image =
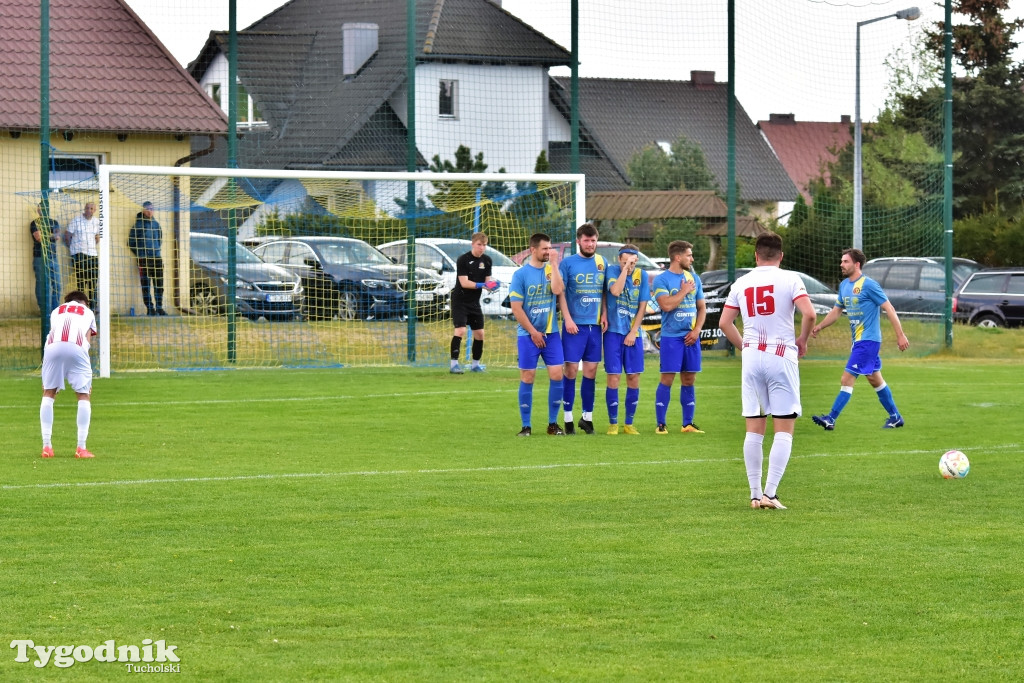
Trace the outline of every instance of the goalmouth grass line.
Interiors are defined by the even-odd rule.
[[[450,474],[464,474],[494,472],[538,471],[571,468],[645,467],[652,466],[737,462],[744,459],[739,456],[722,458],[698,458],[665,460],[580,463],[559,463],[511,466],[493,466],[473,468],[453,468],[327,472],[263,474],[210,477],[197,477],[79,482],[58,482],[50,483],[0,486],[0,490],[11,490],[145,485],[162,484],[282,480],[291,479]],[[875,455],[874,451],[840,453],[821,453],[793,455],[792,459],[847,457]],[[988,450],[1019,449],[1021,444],[1009,444],[977,446]],[[902,452],[911,455],[934,453],[929,449],[916,449]],[[971,450],[968,445],[960,448]]]

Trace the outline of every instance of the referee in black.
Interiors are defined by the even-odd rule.
[[[459,362],[462,339],[466,332],[467,324],[472,331],[472,361],[471,372],[483,372],[486,367],[479,362],[482,356],[484,339],[484,319],[480,305],[481,289],[495,290],[500,285],[492,277],[492,260],[485,252],[488,241],[487,235],[481,232],[473,233],[471,241],[471,250],[458,258],[456,267],[457,281],[451,293],[451,309],[454,331],[450,347],[451,356],[450,367],[450,374],[463,374],[464,370]]]

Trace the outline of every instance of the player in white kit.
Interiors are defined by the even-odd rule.
[[[65,379],[78,397],[76,458],[94,458],[93,454],[87,450],[86,444],[91,418],[91,393],[92,369],[89,355],[90,341],[97,333],[95,316],[88,306],[88,297],[82,291],[72,291],[65,297],[64,303],[50,313],[50,331],[45,342],[42,366],[43,397],[40,408],[40,420],[43,445],[42,458],[55,457],[51,442],[53,422],[53,407],[56,394],[65,387]]]
[[[742,349],[742,411],[746,421],[746,433],[743,449],[751,496],[751,508],[786,509],[775,495],[790,458],[795,421],[801,412],[798,358],[805,354],[807,342],[816,321],[815,313],[802,280],[795,272],[782,270],[779,266],[783,257],[781,237],[774,233],[763,233],[757,239],[755,249],[756,268],[733,283],[721,314],[719,326],[733,346]],[[767,479],[762,491],[763,442],[768,414],[772,415],[774,436],[769,455]],[[800,337],[795,336],[794,310],[799,310],[802,316]],[[742,336],[735,325],[736,316],[742,316],[743,330]]]

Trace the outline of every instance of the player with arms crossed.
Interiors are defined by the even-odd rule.
[[[492,260],[485,252],[489,240],[486,234],[479,232],[473,234],[471,241],[471,250],[459,257],[456,264],[457,282],[451,293],[451,313],[454,326],[454,332],[450,347],[450,374],[464,374],[459,362],[462,339],[466,332],[467,323],[472,332],[472,359],[471,372],[483,372],[485,368],[481,363],[484,340],[484,318],[480,304],[481,290],[495,291],[500,284],[492,278]]]
[[[43,395],[40,408],[40,420],[43,445],[42,458],[53,458],[54,454],[51,441],[54,416],[54,405],[56,394],[65,387],[65,379],[78,397],[76,458],[94,458],[93,454],[87,450],[86,445],[91,419],[91,393],[92,369],[89,356],[90,338],[96,336],[97,330],[95,316],[88,306],[89,300],[85,293],[75,290],[66,295],[64,303],[50,313],[50,331],[45,342],[42,366],[42,377]]]
[[[662,312],[660,359],[661,379],[656,391],[656,404],[657,434],[667,434],[667,411],[671,398],[671,389],[677,372],[680,376],[680,398],[683,416],[682,433],[703,433],[693,422],[695,411],[695,377],[701,370],[700,332],[705,321],[706,312],[702,285],[700,279],[690,271],[693,262],[692,243],[676,240],[668,245],[669,267],[655,278],[653,285],[655,299]]]
[[[513,315],[518,323],[517,333],[518,365],[520,372],[519,401],[522,429],[517,436],[529,437],[532,433],[531,420],[534,381],[539,358],[543,358],[550,381],[548,394],[549,414],[547,433],[551,435],[564,435],[557,422],[559,409],[562,404],[562,366],[564,358],[557,325],[557,297],[565,290],[557,265],[557,258],[547,235],[538,232],[530,237],[530,257],[514,274],[511,280],[509,298]]]
[[[852,396],[853,387],[859,374],[866,376],[888,416],[883,428],[899,428],[904,426],[904,421],[895,404],[891,391],[880,373],[882,362],[879,355],[882,340],[879,312],[884,311],[896,334],[898,349],[904,352],[910,345],[904,332],[895,309],[878,283],[860,272],[867,258],[859,249],[846,249],[841,257],[840,268],[845,279],[840,284],[836,304],[821,322],[812,329],[812,336],[816,338],[818,333],[838,320],[844,309],[849,316],[852,338],[852,350],[841,379],[841,388],[829,414],[812,416],[814,423],[829,431],[834,429],[835,422]]]
[[[580,394],[582,407],[579,428],[586,434],[594,434],[593,419],[597,366],[601,359],[603,330],[601,317],[606,270],[604,258],[596,253],[598,230],[592,223],[585,223],[577,229],[578,253],[568,257],[561,262],[559,269],[565,288],[559,302],[563,318],[562,343],[565,362],[563,388],[565,434],[574,434],[573,414],[577,373],[582,360],[583,377]]]
[[[607,287],[602,318],[607,323],[603,338],[603,346],[605,369],[607,375],[606,402],[610,424],[607,433],[612,436],[619,433],[618,416],[620,375],[625,370],[627,382],[624,434],[639,435],[633,424],[639,397],[640,374],[644,371],[644,344],[639,340],[640,328],[650,295],[648,274],[636,266],[639,254],[638,248],[631,243],[619,248],[618,265],[609,266],[606,277]]]
[[[805,354],[808,337],[815,322],[815,313],[801,278],[795,272],[782,270],[779,266],[783,257],[781,236],[768,232],[758,236],[755,246],[756,268],[736,281],[731,288],[720,318],[719,327],[733,346],[742,349],[742,412],[747,424],[743,450],[751,497],[751,507],[755,509],[786,509],[775,495],[791,455],[795,422],[801,411],[798,359]],[[762,491],[763,443],[769,413],[772,417],[774,436],[768,459],[768,474]],[[800,337],[795,336],[794,308],[802,314]],[[734,324],[738,315],[742,315],[743,331],[742,336]]]

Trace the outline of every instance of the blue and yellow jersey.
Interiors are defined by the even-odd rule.
[[[847,278],[840,283],[836,305],[844,309],[849,317],[853,342],[864,340],[881,342],[880,307],[889,299],[877,282],[866,276],[862,276],[853,282]]]
[[[695,283],[696,289],[684,297],[679,306],[673,311],[662,311],[662,322],[661,337],[683,337],[692,330],[697,314],[697,301],[704,299],[703,288],[699,277],[688,271],[678,274],[666,269],[655,278],[653,285],[655,301],[661,296],[678,294],[683,281],[690,281]]]
[[[510,285],[509,299],[513,302],[518,301],[522,303],[524,311],[533,326],[540,332],[546,334],[556,331],[557,310],[556,298],[551,289],[552,270],[549,263],[540,268],[534,267],[528,262],[514,272]],[[529,334],[522,326],[518,325],[518,336],[528,336]]]
[[[617,281],[621,273],[621,265],[612,265],[608,267],[606,278],[607,286],[605,296],[607,304],[608,322],[607,331],[625,335],[629,333],[637,313],[640,302],[647,302],[650,297],[650,287],[648,275],[641,268],[635,268],[629,277],[629,281],[625,285],[621,294],[617,297],[613,296],[610,290],[611,286]]]
[[[564,259],[558,266],[565,288],[564,294],[570,315],[577,325],[591,325],[600,323],[600,314],[606,276],[605,258],[598,254],[588,258],[575,254]]]

